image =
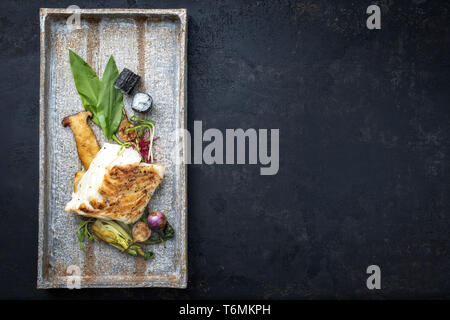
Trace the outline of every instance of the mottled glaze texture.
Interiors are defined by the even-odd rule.
[[[65,23],[71,12],[55,9],[40,9],[41,45],[40,154],[39,240],[38,288],[66,288],[71,274],[66,273],[69,266],[78,266],[81,270],[81,287],[186,287],[186,182],[185,165],[180,159],[184,153],[183,141],[177,134],[177,128],[184,128],[186,108],[185,94],[186,54],[186,13],[185,9],[173,10],[81,10],[81,27],[71,31]],[[140,91],[151,92],[155,98],[155,107],[150,114],[139,114],[137,118],[150,117],[156,122],[156,133],[160,138],[154,147],[155,162],[165,167],[164,181],[157,188],[148,206],[150,211],[156,210],[166,212],[176,232],[176,238],[165,245],[151,246],[156,258],[148,262],[122,253],[116,249],[103,243],[88,242],[85,253],[80,251],[75,232],[80,218],[63,210],[70,198],[73,187],[73,176],[76,171],[82,170],[71,131],[61,125],[62,118],[83,110],[73,81],[68,54],[69,49],[83,56],[100,77],[110,56],[113,55],[119,70],[126,68],[140,71]],[[133,113],[131,107],[132,96],[124,95],[124,106],[130,118]],[[92,125],[101,144],[106,140],[99,127]]]

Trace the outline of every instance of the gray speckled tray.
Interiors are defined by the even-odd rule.
[[[66,25],[66,19],[74,12],[64,9],[41,9],[40,17],[41,62],[40,71],[40,164],[38,282],[38,288],[65,288],[72,272],[67,270],[70,265],[78,266],[81,271],[81,287],[168,287],[185,288],[187,281],[187,269],[186,178],[184,138],[177,128],[186,128],[186,75],[187,13],[185,9],[163,10],[131,9],[81,9],[81,28],[71,31]],[[115,58],[119,71],[126,67],[138,73],[142,77],[138,90],[150,92],[154,100],[154,107],[148,116],[156,121],[156,135],[161,138],[156,142],[154,151],[156,162],[161,163],[166,167],[166,176],[150,201],[148,209],[165,211],[176,232],[175,238],[166,242],[166,248],[162,244],[151,246],[156,255],[153,260],[147,261],[124,254],[104,243],[92,242],[86,245],[86,254],[79,249],[76,234],[79,217],[63,211],[64,206],[71,197],[74,172],[82,169],[71,130],[62,127],[61,121],[65,116],[84,110],[75,88],[69,63],[68,52],[69,47],[86,60],[100,76],[110,55]],[[131,98],[124,95],[124,105],[129,117],[133,114],[130,106]],[[99,128],[91,124],[100,143],[104,143],[104,138]]]

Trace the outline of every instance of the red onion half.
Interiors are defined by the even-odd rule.
[[[166,216],[161,212],[151,212],[148,216],[147,220],[149,225],[150,229],[157,231],[163,230],[166,225],[167,221]]]

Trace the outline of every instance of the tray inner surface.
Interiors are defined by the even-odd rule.
[[[43,23],[41,14],[41,27],[44,56],[44,81],[41,100],[41,167],[41,215],[38,287],[66,287],[67,269],[70,265],[80,266],[83,287],[158,286],[184,287],[186,270],[185,225],[185,173],[182,161],[183,148],[176,129],[185,127],[185,95],[184,74],[185,54],[184,37],[185,27],[178,14],[126,13],[81,14],[81,28],[70,31],[66,25],[68,14],[62,13],[47,14]],[[85,254],[79,249],[75,232],[80,218],[64,211],[64,207],[71,197],[74,172],[82,169],[71,130],[61,126],[63,117],[84,110],[74,84],[67,53],[70,48],[79,55],[101,76],[110,55],[114,56],[119,72],[125,67],[142,76],[136,92],[147,92],[154,98],[154,107],[148,116],[156,121],[156,136],[161,137],[154,145],[155,160],[167,167],[164,182],[159,186],[149,204],[149,209],[164,211],[176,231],[176,238],[163,245],[152,246],[156,258],[149,262],[126,255],[104,243],[94,242],[87,243]],[[129,117],[133,114],[131,107],[131,97],[124,95],[124,105]],[[101,145],[105,142],[102,132],[95,124],[90,123]]]

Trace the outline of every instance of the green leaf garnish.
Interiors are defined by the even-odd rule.
[[[146,245],[152,245],[162,243],[174,237],[175,236],[175,232],[172,226],[167,222],[166,226],[164,229],[161,233],[162,234],[156,233],[158,235],[155,237],[151,237],[147,240],[143,242],[141,242],[141,244]]]
[[[85,250],[83,244],[86,241],[94,240],[94,236],[90,233],[89,229],[89,225],[95,221],[95,219],[82,219],[79,223],[79,228],[78,226],[77,233],[78,241],[80,249],[84,252]]]
[[[99,126],[100,126],[105,136],[109,140],[117,132],[122,118],[123,102],[123,95],[121,91],[114,87],[114,81],[120,76],[113,56],[110,57],[104,71],[102,80],[100,80],[93,69],[79,56],[71,50],[69,50],[69,56],[70,64],[76,88],[80,96],[82,103],[86,110],[91,111],[93,115],[92,121]]]

